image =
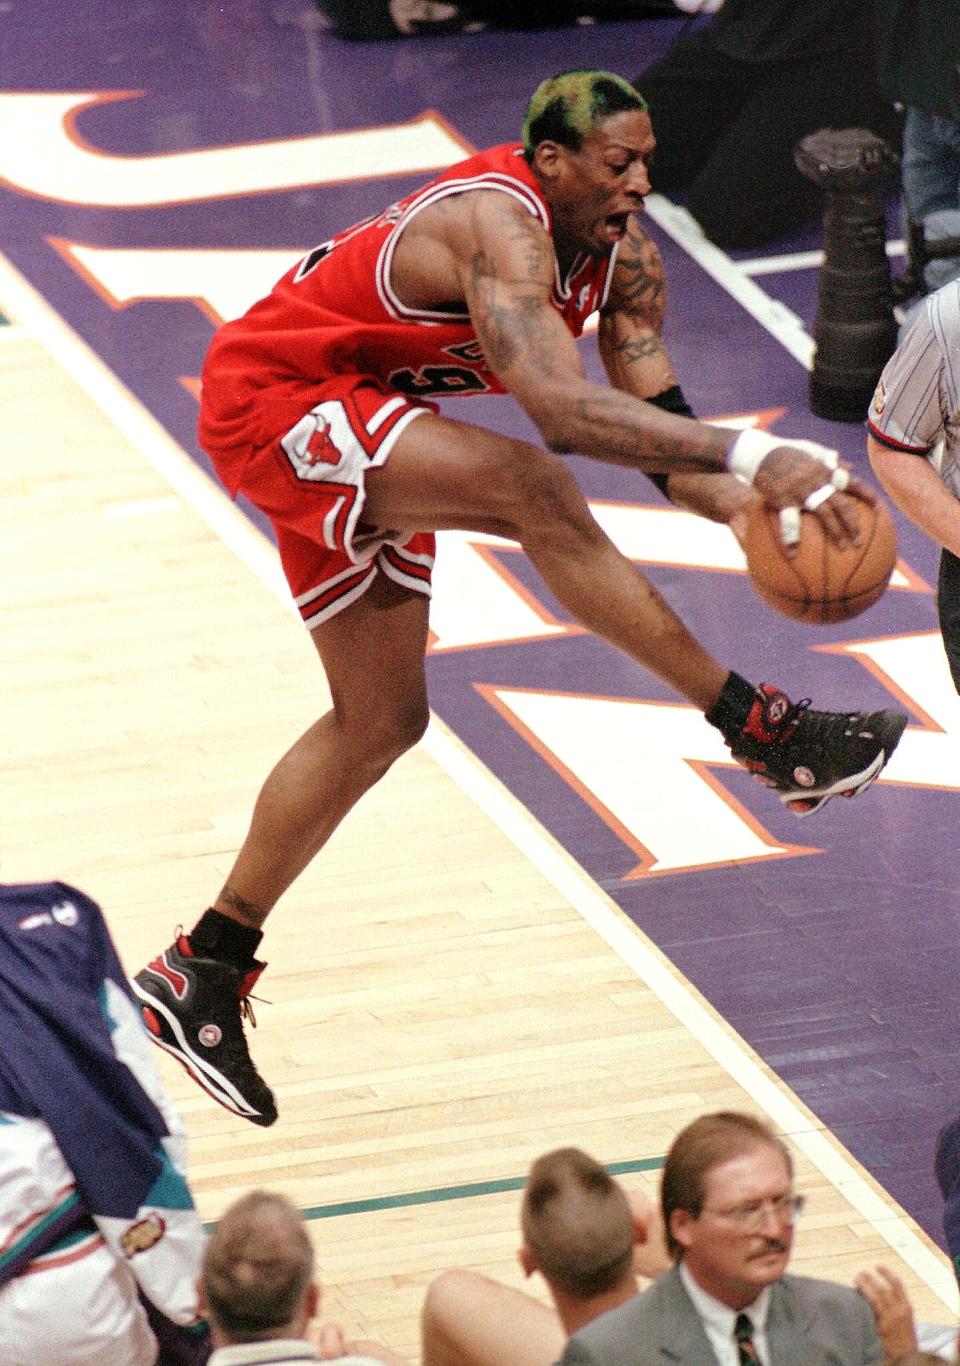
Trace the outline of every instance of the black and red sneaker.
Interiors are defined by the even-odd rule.
[[[187,936],[178,931],[175,942],[133,978],[132,985],[141,1003],[142,1017],[152,1041],[176,1058],[199,1085],[224,1107],[260,1126],[271,1126],[278,1116],[273,1094],[260,1077],[249,1054],[243,1026],[245,1020],[256,1026],[248,995],[266,965],[253,958],[247,971],[216,959],[195,956]]]
[[[781,800],[800,816],[811,815],[836,795],[851,797],[865,790],[877,778],[897,746],[909,718],[903,713],[890,709],[867,714],[858,712],[840,713],[810,710],[810,698],[793,704],[785,694],[769,684],[760,684],[746,722],[736,737],[727,740],[733,756],[757,778],[778,791]]]

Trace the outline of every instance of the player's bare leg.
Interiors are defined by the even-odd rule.
[[[699,644],[645,576],[619,552],[594,519],[576,481],[562,460],[539,448],[439,417],[421,418],[402,434],[387,463],[367,476],[366,520],[373,524],[432,530],[456,528],[502,535],[519,541],[556,597],[581,624],[627,653],[706,712],[717,699],[729,672]]]
[[[261,938],[260,926],[279,895],[305,867],[359,797],[382,776],[397,757],[420,738],[428,718],[424,672],[428,600],[380,576],[363,597],[312,633],[327,672],[334,706],[302,735],[271,772],[257,800],[249,832],[223,890],[189,935],[178,932],[175,942],[137,974],[132,985],[141,999],[145,1023],[155,1042],[178,1060],[204,1089],[225,1107],[259,1125],[271,1125],[278,1116],[273,1095],[252,1064],[243,1025],[252,1021],[249,994],[265,965],[254,956]]]
[[[690,700],[722,734],[735,757],[771,787],[800,815],[812,814],[835,795],[855,795],[874,782],[895,748],[908,718],[899,711],[833,713],[809,710],[809,699],[794,705],[779,689],[765,683],[758,689],[722,665],[695,639],[643,574],[615,548],[595,521],[576,482],[561,460],[542,450],[439,418],[421,419],[403,434],[386,466],[369,474],[367,512],[375,524],[433,528],[458,527],[502,534],[518,540],[557,597],[581,623],[622,650]]]
[[[623,557],[596,522],[571,474],[560,460],[533,447],[440,419],[420,418],[401,438],[385,467],[368,473],[365,519],[373,525],[418,525],[418,530],[460,526],[508,536],[520,541],[556,595],[579,621],[650,668],[706,712],[717,699],[729,673],[702,648],[645,577]],[[355,802],[422,733],[428,717],[423,661],[427,636],[427,601],[380,576],[359,602],[315,630],[313,637],[327,674],[334,706],[293,745],[271,772],[257,800],[248,835],[214,909],[258,931],[282,893],[314,857]]]
[[[301,736],[270,773],[257,798],[250,829],[229,877],[214,905],[217,910],[258,930],[280,896],[306,867],[359,798],[381,778],[395,760],[422,737],[429,718],[424,668],[428,621],[428,599],[379,575],[361,599],[311,632],[326,673],[334,706]]]

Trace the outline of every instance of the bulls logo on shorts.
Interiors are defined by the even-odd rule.
[[[318,405],[301,419],[281,439],[281,445],[300,479],[325,481],[344,464],[345,454],[355,442],[347,420],[339,403],[329,401]]]
[[[335,466],[340,462],[341,455],[331,438],[331,429],[329,423],[319,414],[310,414],[316,420],[316,430],[309,438],[306,444],[306,460],[308,464],[315,465],[320,462]]]

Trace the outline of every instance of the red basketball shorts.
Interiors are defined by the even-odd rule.
[[[317,400],[293,425],[268,444],[257,448],[245,464],[238,490],[268,517],[274,530],[283,570],[306,627],[311,630],[358,600],[381,571],[399,584],[430,597],[435,545],[434,534],[370,527],[363,522],[365,471],[385,463],[398,436],[417,416],[436,410],[383,387],[377,381],[353,375],[337,377],[317,387],[304,401]],[[289,422],[289,399],[281,405]],[[217,466],[217,452],[210,455]]]

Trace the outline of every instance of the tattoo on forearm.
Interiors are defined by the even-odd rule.
[[[665,351],[661,339],[656,335],[649,334],[635,338],[626,339],[616,344],[612,349],[622,360],[627,366],[645,361]]]
[[[601,398],[586,397],[577,401],[577,418],[595,439],[596,444],[646,470],[671,472],[715,470],[723,467],[728,433],[701,423],[694,424],[651,407],[649,421],[641,429],[637,416],[637,400],[627,393],[612,389],[604,392]]]
[[[624,312],[638,316],[659,327],[662,322],[665,304],[666,284],[662,261],[657,247],[643,230],[634,224],[629,229],[617,259],[617,304]]]
[[[544,268],[544,248],[543,231],[537,222],[531,217],[526,215],[511,219],[510,228],[506,235],[507,240],[519,244],[524,253],[524,257],[518,279],[521,283],[535,283],[542,280]]]

